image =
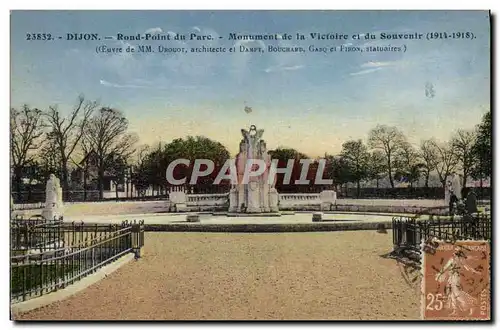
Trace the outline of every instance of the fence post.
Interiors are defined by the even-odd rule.
[[[137,223],[137,221],[133,221],[131,229],[132,239],[132,246],[135,257],[137,259],[141,257],[140,233],[141,229],[141,223]]]

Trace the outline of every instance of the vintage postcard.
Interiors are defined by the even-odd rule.
[[[10,148],[10,313],[12,321],[47,320],[219,320],[343,320],[491,321],[492,174],[491,69],[491,19],[489,11],[219,11],[215,10],[153,11],[17,11],[11,11]]]

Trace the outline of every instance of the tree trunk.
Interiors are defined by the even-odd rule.
[[[479,197],[482,201],[483,197],[483,179],[481,175],[480,180],[480,192]]]
[[[130,181],[127,177],[126,182],[126,193],[125,197],[128,198],[129,196],[129,183]]]
[[[103,184],[104,176],[104,169],[99,166],[98,173],[98,183],[99,195],[99,199],[103,200],[103,192],[104,188]]]
[[[427,172],[425,176],[425,188],[428,188],[429,186],[429,182],[430,172]]]
[[[118,201],[119,197],[118,195],[117,182],[114,182],[115,187],[115,191],[116,201]]]
[[[87,199],[87,189],[86,191],[87,183],[87,166],[86,164],[84,168],[83,179],[83,183],[84,197],[84,201],[88,200]]]
[[[61,187],[62,185],[63,190],[68,191],[69,191],[69,172],[67,166],[67,162],[64,162],[61,171],[62,169],[62,177],[61,179],[62,183]]]
[[[22,201],[21,196],[22,176],[22,167],[18,166],[14,168],[14,181],[15,187],[17,194],[16,198],[17,197],[14,201],[17,202]]]
[[[378,190],[379,186],[379,179],[377,176],[376,181],[376,187]]]
[[[392,172],[391,159],[389,154],[388,159],[388,174],[390,183],[392,188],[394,188],[394,181],[392,176]]]
[[[360,180],[357,180],[357,194],[356,194],[358,199],[359,199],[360,193]]]

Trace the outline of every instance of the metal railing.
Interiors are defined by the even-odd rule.
[[[32,224],[24,222],[11,227],[11,303],[23,301],[61,289],[96,271],[103,266],[112,262],[128,253],[135,253],[136,257],[140,257],[140,250],[144,245],[144,221],[125,222],[111,225],[76,223],[51,222]]]
[[[466,214],[458,216],[448,217],[432,217],[428,220],[421,220],[416,217],[394,217],[392,221],[393,241],[395,250],[412,250],[416,252],[420,251],[422,244],[434,238],[447,241],[468,240],[491,240],[492,230],[491,214],[480,214]]]

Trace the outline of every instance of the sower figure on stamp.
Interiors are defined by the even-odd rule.
[[[461,251],[459,247],[456,247],[453,255],[436,275],[435,280],[441,283],[446,281],[445,294],[447,297],[447,309],[452,309],[451,315],[457,314],[457,310],[464,311],[469,310],[469,315],[472,315],[477,300],[461,288],[463,288],[461,281],[461,271],[465,270],[477,274],[481,274],[481,273],[472,268],[467,262],[466,257],[463,251]]]

